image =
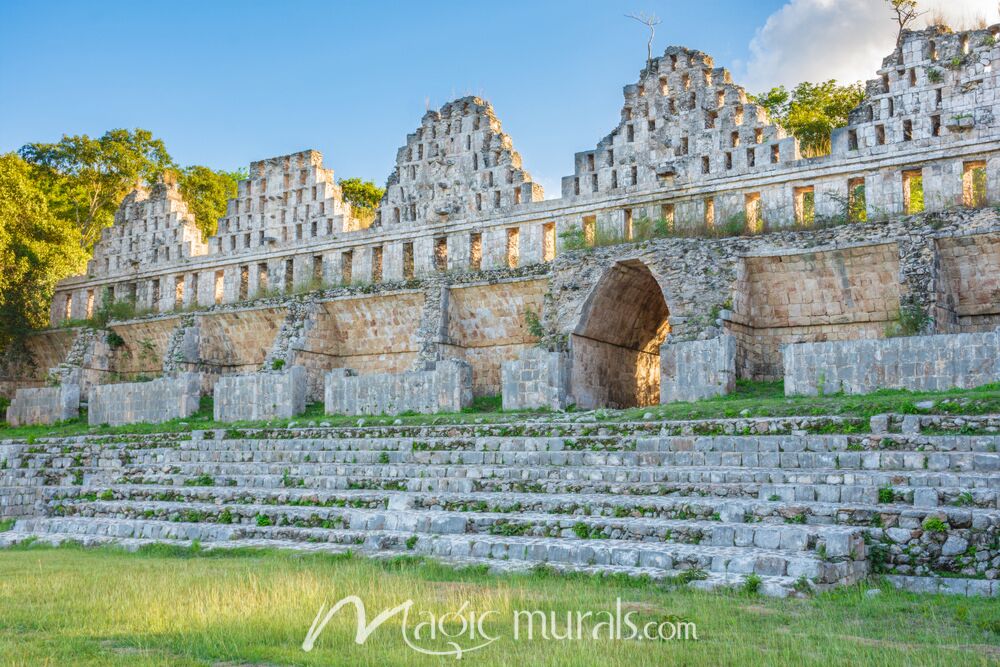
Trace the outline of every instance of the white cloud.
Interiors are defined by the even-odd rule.
[[[780,84],[792,86],[802,81],[819,81],[833,78],[843,82],[862,81],[873,77],[883,58],[893,50],[896,31],[895,24],[891,21],[888,7],[883,0],[791,0],[768,18],[764,26],[758,29],[749,46],[750,58],[744,67],[739,67],[737,78],[752,92],[759,92]],[[999,19],[997,4],[991,0],[920,0],[920,10],[929,10],[928,16],[942,15],[953,25],[969,24],[981,16],[992,23]]]

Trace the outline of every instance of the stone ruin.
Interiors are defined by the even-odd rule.
[[[314,150],[254,163],[214,236],[203,244],[172,183],[129,194],[84,275],[60,283],[52,309],[53,328],[29,337],[30,359],[10,360],[0,390],[13,394],[11,424],[71,418],[85,400],[91,425],[188,419],[211,392],[218,428],[179,433],[90,435],[0,441],[0,517],[18,517],[13,529],[0,532],[0,547],[32,540],[137,547],[156,542],[211,549],[267,546],[333,553],[412,554],[503,571],[545,568],[665,579],[703,588],[740,587],[782,597],[859,582],[872,573],[913,591],[1000,596],[1000,416],[878,415],[870,420],[833,416],[663,421],[652,411],[631,422],[563,408],[631,407],[725,395],[738,379],[783,380],[789,394],[970,387],[1000,380],[1000,214],[990,205],[1000,201],[1000,25],[985,31],[912,31],[883,63],[849,125],[833,133],[831,155],[810,158],[703,53],[671,47],[626,88],[621,121],[593,150],[579,153],[559,199],[543,200],[487,102],[465,97],[428,114],[403,147],[374,220],[352,211]],[[416,425],[387,415],[464,410],[476,397],[499,395],[505,411],[545,407],[551,413],[456,419],[444,413]],[[104,299],[126,299],[155,312],[99,329],[55,325],[89,316]],[[296,419],[307,403],[320,401],[328,414],[367,415],[342,427]],[[649,236],[650,222],[659,218],[671,233]]]
[[[201,373],[203,393],[211,393],[218,378],[302,365],[309,402],[321,401],[331,371],[355,384],[427,369],[440,360],[467,362],[474,396],[524,391],[503,401],[513,406],[625,407],[719,395],[741,378],[768,380],[786,377],[785,348],[791,344],[883,340],[907,314],[925,335],[990,332],[1000,324],[1000,222],[990,204],[1000,200],[999,26],[955,34],[941,27],[908,33],[871,80],[848,125],[833,132],[830,154],[811,158],[706,53],[674,46],[646,64],[635,83],[626,86],[620,120],[594,149],[578,153],[559,199],[544,199],[488,102],[465,96],[427,113],[397,152],[396,165],[375,215],[351,209],[318,152],[306,151],[252,163],[214,236],[203,241],[173,182],[131,192],[96,247],[87,274],[60,282],[51,309],[52,328],[27,340],[31,361],[5,363],[2,391],[45,385],[50,370],[81,377],[83,398],[92,385],[179,372]],[[106,299],[127,300],[152,314],[110,324],[111,338],[58,325],[91,317]],[[821,374],[822,360],[797,357],[798,367]]]

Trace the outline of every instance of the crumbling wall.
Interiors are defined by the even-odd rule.
[[[485,212],[506,212],[527,203],[543,199],[543,191],[523,168],[520,156],[514,149],[510,137],[502,132],[501,125],[489,103],[477,97],[464,97],[445,104],[441,109],[428,111],[424,116],[418,129],[407,137],[406,144],[397,152],[396,167],[388,179],[386,193],[380,205],[378,223],[387,228],[397,225],[409,226],[475,217]]]
[[[212,239],[212,252],[221,255],[236,255],[277,246],[293,246],[333,236],[344,231],[365,228],[369,223],[356,218],[349,203],[343,201],[341,189],[337,184],[332,170],[323,167],[320,151],[308,150],[297,153],[251,162],[249,178],[239,182],[237,196],[229,201],[225,216],[220,219],[218,233]],[[268,279],[258,287],[263,291],[271,288],[285,291],[284,265],[268,266]],[[296,285],[306,282],[312,277],[294,276],[292,282]]]

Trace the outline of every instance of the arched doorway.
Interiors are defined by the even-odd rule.
[[[660,363],[659,348],[670,331],[668,320],[669,310],[658,282],[645,264],[638,260],[617,263],[608,270],[594,289],[584,306],[580,321],[572,336],[573,375],[572,392],[577,406],[588,409],[602,407],[623,408],[658,404],[660,389]]]

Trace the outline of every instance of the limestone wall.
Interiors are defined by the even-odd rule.
[[[823,343],[803,343],[784,347],[785,395],[814,395],[822,393],[864,394],[883,388],[906,389],[917,391],[938,391],[953,388],[971,388],[1000,381],[1000,331],[993,332],[903,337],[878,340],[857,340]]]
[[[24,342],[24,349],[19,351],[10,350],[0,358],[0,396],[12,397],[19,387],[42,386],[45,382],[50,369],[63,361],[68,355],[77,332],[76,329],[61,328],[38,332],[26,338]]]
[[[736,388],[736,339],[727,333],[714,339],[664,344],[660,350],[661,369],[660,382],[660,403],[669,403],[677,401],[694,401],[728,394]]]
[[[290,418],[305,411],[306,403],[306,370],[301,366],[293,366],[284,371],[267,371],[243,375],[232,375],[219,378],[215,385],[213,405],[215,421],[226,422]]]
[[[325,413],[330,414],[384,414],[393,415],[411,411],[419,413],[457,412],[472,403],[472,370],[469,364],[461,360],[448,359],[434,363],[430,368],[395,374],[379,374],[359,376],[347,369],[336,369],[327,374],[325,389]]]
[[[530,347],[521,351],[517,359],[503,362],[501,370],[502,382],[502,410],[514,410],[546,408],[552,410],[564,410],[573,400],[569,394],[570,380],[570,356],[564,352],[550,351],[536,347]]]
[[[310,394],[318,398],[322,396],[325,372],[334,368],[349,367],[361,375],[401,373],[411,368],[420,349],[418,334],[421,314],[426,295],[420,290],[406,290],[398,292],[365,296],[352,296],[321,301],[304,335],[304,345],[293,350],[295,362],[306,368],[309,378]]]
[[[147,382],[124,383],[95,386],[89,391],[88,410],[88,421],[90,425],[120,425],[136,423],[158,423],[177,418],[188,417],[198,410],[201,387],[201,379],[199,373],[181,373],[174,377],[164,377]]]
[[[546,280],[520,280],[465,286],[453,286],[448,290],[447,319],[447,341],[453,347],[449,352],[468,361],[473,370],[473,391],[476,396],[499,394],[501,390],[501,366],[504,362],[517,359],[521,353],[534,345],[537,339],[528,331],[527,312],[542,315],[544,296],[547,287]]]
[[[172,333],[180,323],[180,317],[175,317],[138,320],[113,324],[109,329],[118,337],[110,347],[110,377],[115,379],[130,380],[140,376],[155,377],[162,373],[163,362]],[[102,382],[110,381],[106,376]]]
[[[6,421],[11,426],[34,424],[50,424],[79,417],[80,386],[75,384],[64,384],[56,387],[49,387],[18,389],[6,412]]]
[[[733,295],[732,331],[740,340],[739,364],[741,378],[774,379],[782,375],[780,349],[785,344],[808,341],[847,340],[882,336],[887,326],[898,318],[900,305],[900,272],[899,249],[895,242],[815,252],[798,252],[744,257],[737,266],[737,282]]]
[[[939,329],[948,332],[990,331],[1000,325],[1000,235],[979,234],[939,238],[936,243],[939,267],[939,296],[937,300]]]

